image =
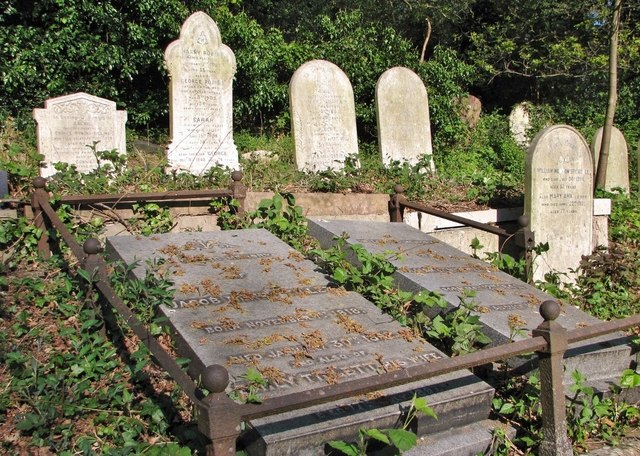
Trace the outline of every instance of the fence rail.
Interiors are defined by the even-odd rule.
[[[206,450],[209,456],[235,454],[236,441],[240,434],[241,422],[325,403],[444,374],[508,359],[521,354],[534,352],[538,354],[541,383],[541,399],[544,438],[538,453],[543,456],[570,456],[573,451],[567,435],[562,360],[569,343],[604,335],[640,325],[640,314],[624,319],[568,331],[555,321],[561,312],[557,301],[545,301],[539,308],[544,321],[535,329],[531,338],[482,350],[458,357],[443,359],[363,379],[358,379],[268,399],[261,404],[236,404],[224,393],[230,379],[227,370],[221,365],[209,365],[201,375],[202,385],[210,392],[207,396],[183,370],[118,296],[109,283],[106,271],[106,264],[100,254],[100,242],[90,238],[81,247],[50,205],[45,179],[36,178],[31,199],[34,210],[34,223],[43,230],[52,229],[57,231],[79,261],[80,266],[94,278],[93,286],[100,292],[107,304],[117,311],[154,356],[160,365],[179,385],[198,409],[198,429],[211,441]],[[49,255],[48,240],[44,234],[39,246],[43,255]],[[235,191],[242,193],[241,179],[234,179]]]

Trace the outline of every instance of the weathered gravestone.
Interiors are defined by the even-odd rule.
[[[529,130],[531,123],[529,112],[525,103],[519,103],[514,106],[509,116],[509,123],[512,136],[517,143],[522,146],[527,146],[529,143]]]
[[[615,127],[612,127],[610,145],[605,183],[605,189],[610,192],[615,188],[623,188],[625,194],[629,195],[630,189],[628,148],[624,136],[620,130]],[[602,127],[596,131],[591,145],[591,149],[594,160],[594,176],[596,173],[599,159],[603,133]]]
[[[165,63],[170,76],[170,127],[171,143],[168,149],[168,161],[171,168],[200,175],[215,166],[225,166],[232,169],[239,169],[238,153],[233,139],[232,85],[236,67],[235,56],[231,49],[222,43],[220,32],[216,24],[206,13],[196,12],[189,17],[182,26],[179,39],[169,44],[165,51]]]
[[[48,177],[56,173],[53,164],[60,162],[75,165],[78,171],[85,173],[93,171],[98,167],[96,151],[109,151],[114,149],[121,153],[126,153],[126,142],[125,125],[127,118],[127,112],[116,110],[116,102],[83,93],[77,93],[46,100],[44,109],[35,108],[32,115],[37,123],[37,139],[38,151],[44,155],[45,166],[40,171],[41,177]],[[95,144],[95,151],[91,147]]]
[[[305,63],[296,70],[290,82],[289,90],[292,125],[292,132],[294,139],[296,164],[299,170],[319,171],[343,168],[345,159],[358,153],[358,146],[354,97],[351,84],[345,73],[333,63],[322,60],[314,60]]]
[[[347,244],[360,244],[371,253],[384,255],[397,269],[394,276],[397,286],[401,289],[413,292],[428,290],[440,293],[450,305],[450,309],[460,306],[463,298],[468,303],[474,303],[484,332],[492,341],[491,346],[531,337],[531,331],[543,322],[538,310],[541,303],[552,298],[543,292],[414,228],[402,223],[346,221],[329,221],[317,219],[309,219],[309,232],[319,240],[322,247],[327,248],[335,242],[335,238],[345,234]],[[572,372],[577,368],[593,382],[617,380],[622,371],[629,366],[630,348],[621,340],[616,341],[618,345],[612,346],[608,338],[604,337],[574,346],[565,355],[566,370],[565,381],[570,383]],[[569,330],[598,323],[597,319],[572,306],[564,305],[557,321]],[[442,309],[434,308],[425,311],[433,318]],[[588,347],[596,343],[597,350],[593,351]],[[464,297],[467,292],[474,293],[473,297]],[[513,362],[514,367],[522,363]]]
[[[230,390],[240,390],[245,383],[244,376],[249,368],[258,369],[271,385],[259,393],[266,399],[373,375],[439,359],[445,356],[360,296],[332,286],[314,264],[263,229],[201,233],[185,233],[155,236],[151,238],[113,237],[107,239],[107,249],[111,257],[131,264],[136,260],[164,259],[164,269],[175,282],[175,297],[172,304],[160,306],[160,313],[166,316],[175,336],[179,354],[191,359],[190,372],[196,379],[206,365],[219,364],[226,366],[231,376]],[[251,422],[251,430],[243,438],[251,454],[322,454],[323,443],[332,439],[353,439],[361,427],[391,427],[398,418],[400,404],[406,406],[415,393],[425,398],[438,415],[438,420],[423,418],[418,425],[418,432],[433,434],[453,428],[471,429],[481,422],[486,426],[493,390],[467,370],[386,390],[370,396],[343,400]],[[485,431],[485,440],[476,444],[474,451],[456,452],[456,448],[470,441],[456,436],[448,454],[474,454],[489,443],[491,434]],[[139,279],[145,276],[145,267],[142,263],[133,272]]]
[[[534,232],[536,244],[549,243],[549,251],[536,258],[534,269],[534,280],[543,279],[546,273],[553,271],[569,274],[570,279],[575,276],[570,271],[578,268],[583,255],[592,254],[593,194],[593,162],[587,143],[577,130],[564,124],[546,128],[536,135],[528,151],[525,172],[525,213],[529,218],[530,228]]]
[[[394,67],[384,72],[379,79],[376,86],[376,102],[378,133],[378,143],[383,163],[387,165],[394,161],[407,162],[412,165],[416,164],[423,156],[428,156],[430,170],[433,171],[431,134],[427,90],[419,76],[409,69],[402,67]]]

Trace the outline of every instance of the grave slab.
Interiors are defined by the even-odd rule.
[[[153,262],[174,281],[175,296],[171,304],[160,306],[160,313],[166,316],[174,334],[179,355],[192,359],[188,372],[196,378],[205,366],[218,363],[225,366],[231,375],[230,390],[243,388],[248,368],[258,369],[271,384],[260,392],[263,400],[357,378],[372,377],[382,372],[437,360],[445,355],[382,312],[363,297],[333,286],[313,263],[265,230],[178,233],[142,238],[127,236],[107,238],[107,252],[110,257],[130,264],[140,261],[132,273],[142,279]],[[438,415],[438,420],[421,419],[420,429],[430,434],[482,421],[488,417],[493,389],[466,370],[381,391],[373,395],[340,401],[252,421],[242,440],[251,455],[322,454],[324,442],[334,439],[354,439],[362,426],[383,428],[395,426],[401,407],[406,407],[415,393],[424,397]]]
[[[345,235],[347,244],[359,244],[372,253],[382,255],[397,268],[394,277],[399,288],[407,291],[418,292],[424,289],[441,293],[450,305],[450,309],[461,305],[461,298],[468,290],[476,294],[471,299],[478,306],[475,314],[479,316],[486,335],[492,339],[491,346],[531,337],[531,331],[543,321],[538,310],[541,302],[553,298],[540,290],[454,248],[421,231],[401,223],[345,221],[329,221],[318,219],[309,219],[309,229],[311,234],[318,239],[322,247],[326,248],[334,244],[335,238]],[[571,347],[565,356],[566,368],[565,382],[571,382],[571,372],[578,368],[590,381],[610,381],[613,375],[617,380],[622,371],[629,366],[631,352],[626,339],[620,334],[591,340]],[[564,304],[558,321],[568,330],[596,324],[599,320],[570,305]],[[426,313],[433,318],[440,309],[430,309]]]

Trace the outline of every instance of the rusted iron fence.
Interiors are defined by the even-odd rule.
[[[404,189],[401,185],[394,186],[394,193],[391,197],[388,206],[389,216],[391,222],[404,222],[404,212],[406,208],[416,211],[428,214],[499,236],[499,248],[501,252],[507,242],[512,241],[518,248],[522,250],[525,260],[526,276],[531,278],[532,258],[532,252],[535,245],[534,234],[528,227],[529,221],[526,216],[520,216],[517,221],[519,227],[516,232],[511,232],[496,226],[480,222],[443,211],[420,203],[408,201],[404,195]]]
[[[40,227],[57,231],[79,261],[79,265],[94,278],[93,286],[98,290],[111,308],[116,310],[154,356],[160,365],[184,391],[198,410],[198,429],[211,441],[206,450],[209,456],[234,455],[242,422],[360,395],[440,375],[508,359],[526,353],[536,352],[539,360],[544,441],[540,444],[539,454],[545,456],[565,456],[574,455],[567,434],[562,359],[569,344],[612,333],[640,325],[640,315],[568,331],[555,321],[560,313],[560,305],[554,300],[545,301],[539,308],[544,321],[534,330],[532,338],[482,350],[461,356],[443,359],[369,377],[321,387],[265,400],[262,404],[236,404],[224,393],[229,381],[228,371],[221,365],[209,365],[201,375],[201,384],[210,393],[206,395],[158,342],[136,316],[115,293],[108,280],[106,264],[100,254],[101,246],[97,239],[89,239],[80,246],[49,203],[49,196],[45,189],[46,181],[36,177],[31,200],[34,208],[35,224]],[[47,239],[43,235],[42,254],[48,254]],[[219,197],[231,197],[233,192],[225,190]]]

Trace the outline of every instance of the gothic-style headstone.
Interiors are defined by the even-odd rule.
[[[351,84],[345,73],[333,63],[322,60],[314,60],[305,63],[297,69],[292,78],[289,86],[293,138],[294,136],[296,166],[301,170],[320,171],[331,169],[343,169],[345,158],[358,154],[358,147],[354,97]]]
[[[44,166],[40,172],[42,177],[48,177],[56,173],[54,164],[60,162],[75,165],[78,171],[85,173],[95,170],[98,166],[97,151],[109,151],[114,149],[121,153],[126,153],[126,142],[125,125],[127,118],[126,111],[116,110],[116,102],[83,93],[77,93],[46,100],[44,109],[35,108],[32,115],[37,123],[37,137],[38,151],[44,155]]]
[[[163,259],[164,273],[174,281],[175,296],[172,302],[159,308],[173,330],[179,355],[191,358],[190,371],[196,378],[204,367],[213,364],[222,364],[230,371],[230,391],[241,395],[249,368],[260,371],[270,384],[258,392],[263,400],[359,378],[375,377],[378,373],[434,361],[445,356],[359,295],[333,286],[315,265],[265,230],[235,231],[178,233],[138,239],[131,237],[112,237],[107,239],[107,250],[113,258],[132,264],[136,260]],[[473,426],[488,416],[493,390],[467,370],[381,391],[373,396],[348,399],[250,422],[252,430],[243,437],[251,455],[319,454],[327,440],[355,438],[361,426],[384,428],[394,426],[401,405],[406,405],[415,393],[425,398],[438,415],[438,420],[421,419],[417,430],[431,434],[463,426]],[[146,267],[144,261],[132,271],[137,278],[144,277]],[[459,438],[457,444],[469,443],[469,439]]]
[[[570,271],[578,268],[582,255],[589,255],[592,251],[593,195],[593,163],[588,144],[576,129],[565,125],[557,125],[546,128],[535,137],[528,151],[526,164],[525,193],[525,213],[529,218],[530,228],[534,232],[536,243],[549,243],[549,251],[536,259],[534,267],[534,279],[543,279],[546,273],[554,271],[570,274]]]
[[[419,76],[409,69],[402,67],[394,67],[384,72],[379,79],[376,86],[376,101],[378,132],[378,143],[383,163],[388,164],[394,161],[407,162],[414,165],[425,155],[431,158],[432,152],[431,134],[427,90]],[[430,159],[430,170],[434,170],[433,163]]]
[[[612,127],[610,145],[605,183],[605,190],[611,191],[615,188],[620,188],[624,189],[624,193],[629,194],[630,190],[628,149],[626,141],[621,131],[615,127]],[[602,141],[603,131],[603,126],[596,131],[591,145],[591,149],[594,159],[594,175],[596,174]]]
[[[168,162],[172,169],[185,171],[199,175],[216,166],[225,166],[232,169],[239,169],[238,153],[233,138],[232,85],[236,67],[235,56],[231,49],[222,43],[221,36],[217,25],[205,12],[196,12],[189,17],[182,26],[179,39],[169,44],[165,51],[165,63],[170,76],[170,127],[171,143],[168,149]]]

